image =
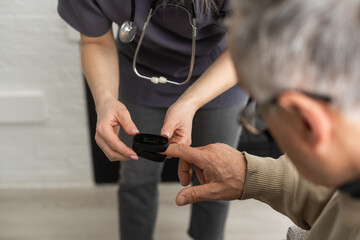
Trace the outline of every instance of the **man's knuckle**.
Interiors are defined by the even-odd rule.
[[[216,143],[217,148],[223,148],[229,145],[226,145],[228,144],[223,143]]]
[[[192,202],[196,202],[200,201],[200,198],[198,194],[195,190],[191,189],[190,193],[191,199],[192,197]]]
[[[187,145],[183,144],[179,144],[179,150],[182,152],[186,152],[187,150]]]
[[[208,146],[210,150],[212,150],[216,148],[216,146],[217,148],[216,143],[211,143],[213,144],[209,144]]]

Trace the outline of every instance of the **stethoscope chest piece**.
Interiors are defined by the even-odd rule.
[[[119,37],[120,41],[124,43],[128,43],[132,41],[135,37],[137,30],[137,28],[134,22],[128,21],[126,21],[121,25],[119,33]]]

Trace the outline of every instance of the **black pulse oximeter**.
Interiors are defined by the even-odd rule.
[[[140,156],[149,160],[151,160],[157,162],[162,162],[166,159],[166,155],[162,155],[157,153],[160,152],[165,152],[169,145],[169,142],[167,138],[159,135],[150,134],[142,133],[143,134],[138,134],[133,137],[133,145],[132,147],[135,152]]]

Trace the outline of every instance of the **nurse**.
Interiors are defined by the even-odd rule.
[[[236,148],[241,130],[236,121],[236,113],[243,108],[247,100],[247,95],[242,89],[236,86],[236,76],[226,46],[225,29],[222,23],[223,17],[228,11],[226,2],[201,0],[196,1],[166,0],[153,1],[147,0],[109,0],[105,1],[89,0],[58,0],[58,12],[67,23],[81,33],[81,53],[82,67],[94,99],[97,113],[97,130],[95,138],[97,143],[111,161],[121,161],[120,177],[118,194],[120,239],[125,240],[141,240],[152,239],[156,219],[158,203],[158,193],[157,186],[160,181],[163,164],[149,161],[140,157],[131,149],[132,137],[140,132],[158,134],[168,137],[172,143],[181,143],[196,146],[201,146],[220,141]],[[194,239],[218,240],[224,238],[224,230],[229,204],[223,201],[195,203],[191,208],[191,216],[188,233]],[[121,42],[118,36],[114,39],[111,23],[121,24],[128,22],[124,27],[136,26],[134,40]],[[190,91],[188,95],[186,90],[205,81],[209,84],[209,91],[203,92]],[[201,108],[206,102],[224,91],[225,92]],[[142,26],[148,22],[145,34]],[[193,184],[199,184],[194,175]],[[219,81],[223,82],[220,87],[215,87]],[[182,122],[173,121],[181,116]],[[175,102],[180,97],[181,101]]]

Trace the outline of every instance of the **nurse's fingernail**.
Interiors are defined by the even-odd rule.
[[[130,132],[134,134],[140,133],[139,132],[136,128],[132,128],[131,130],[130,128]]]
[[[134,155],[130,155],[130,159],[134,160],[138,160],[138,156]]]
[[[162,135],[168,137],[168,139],[170,135],[168,131],[166,130],[165,129],[162,133]]]

